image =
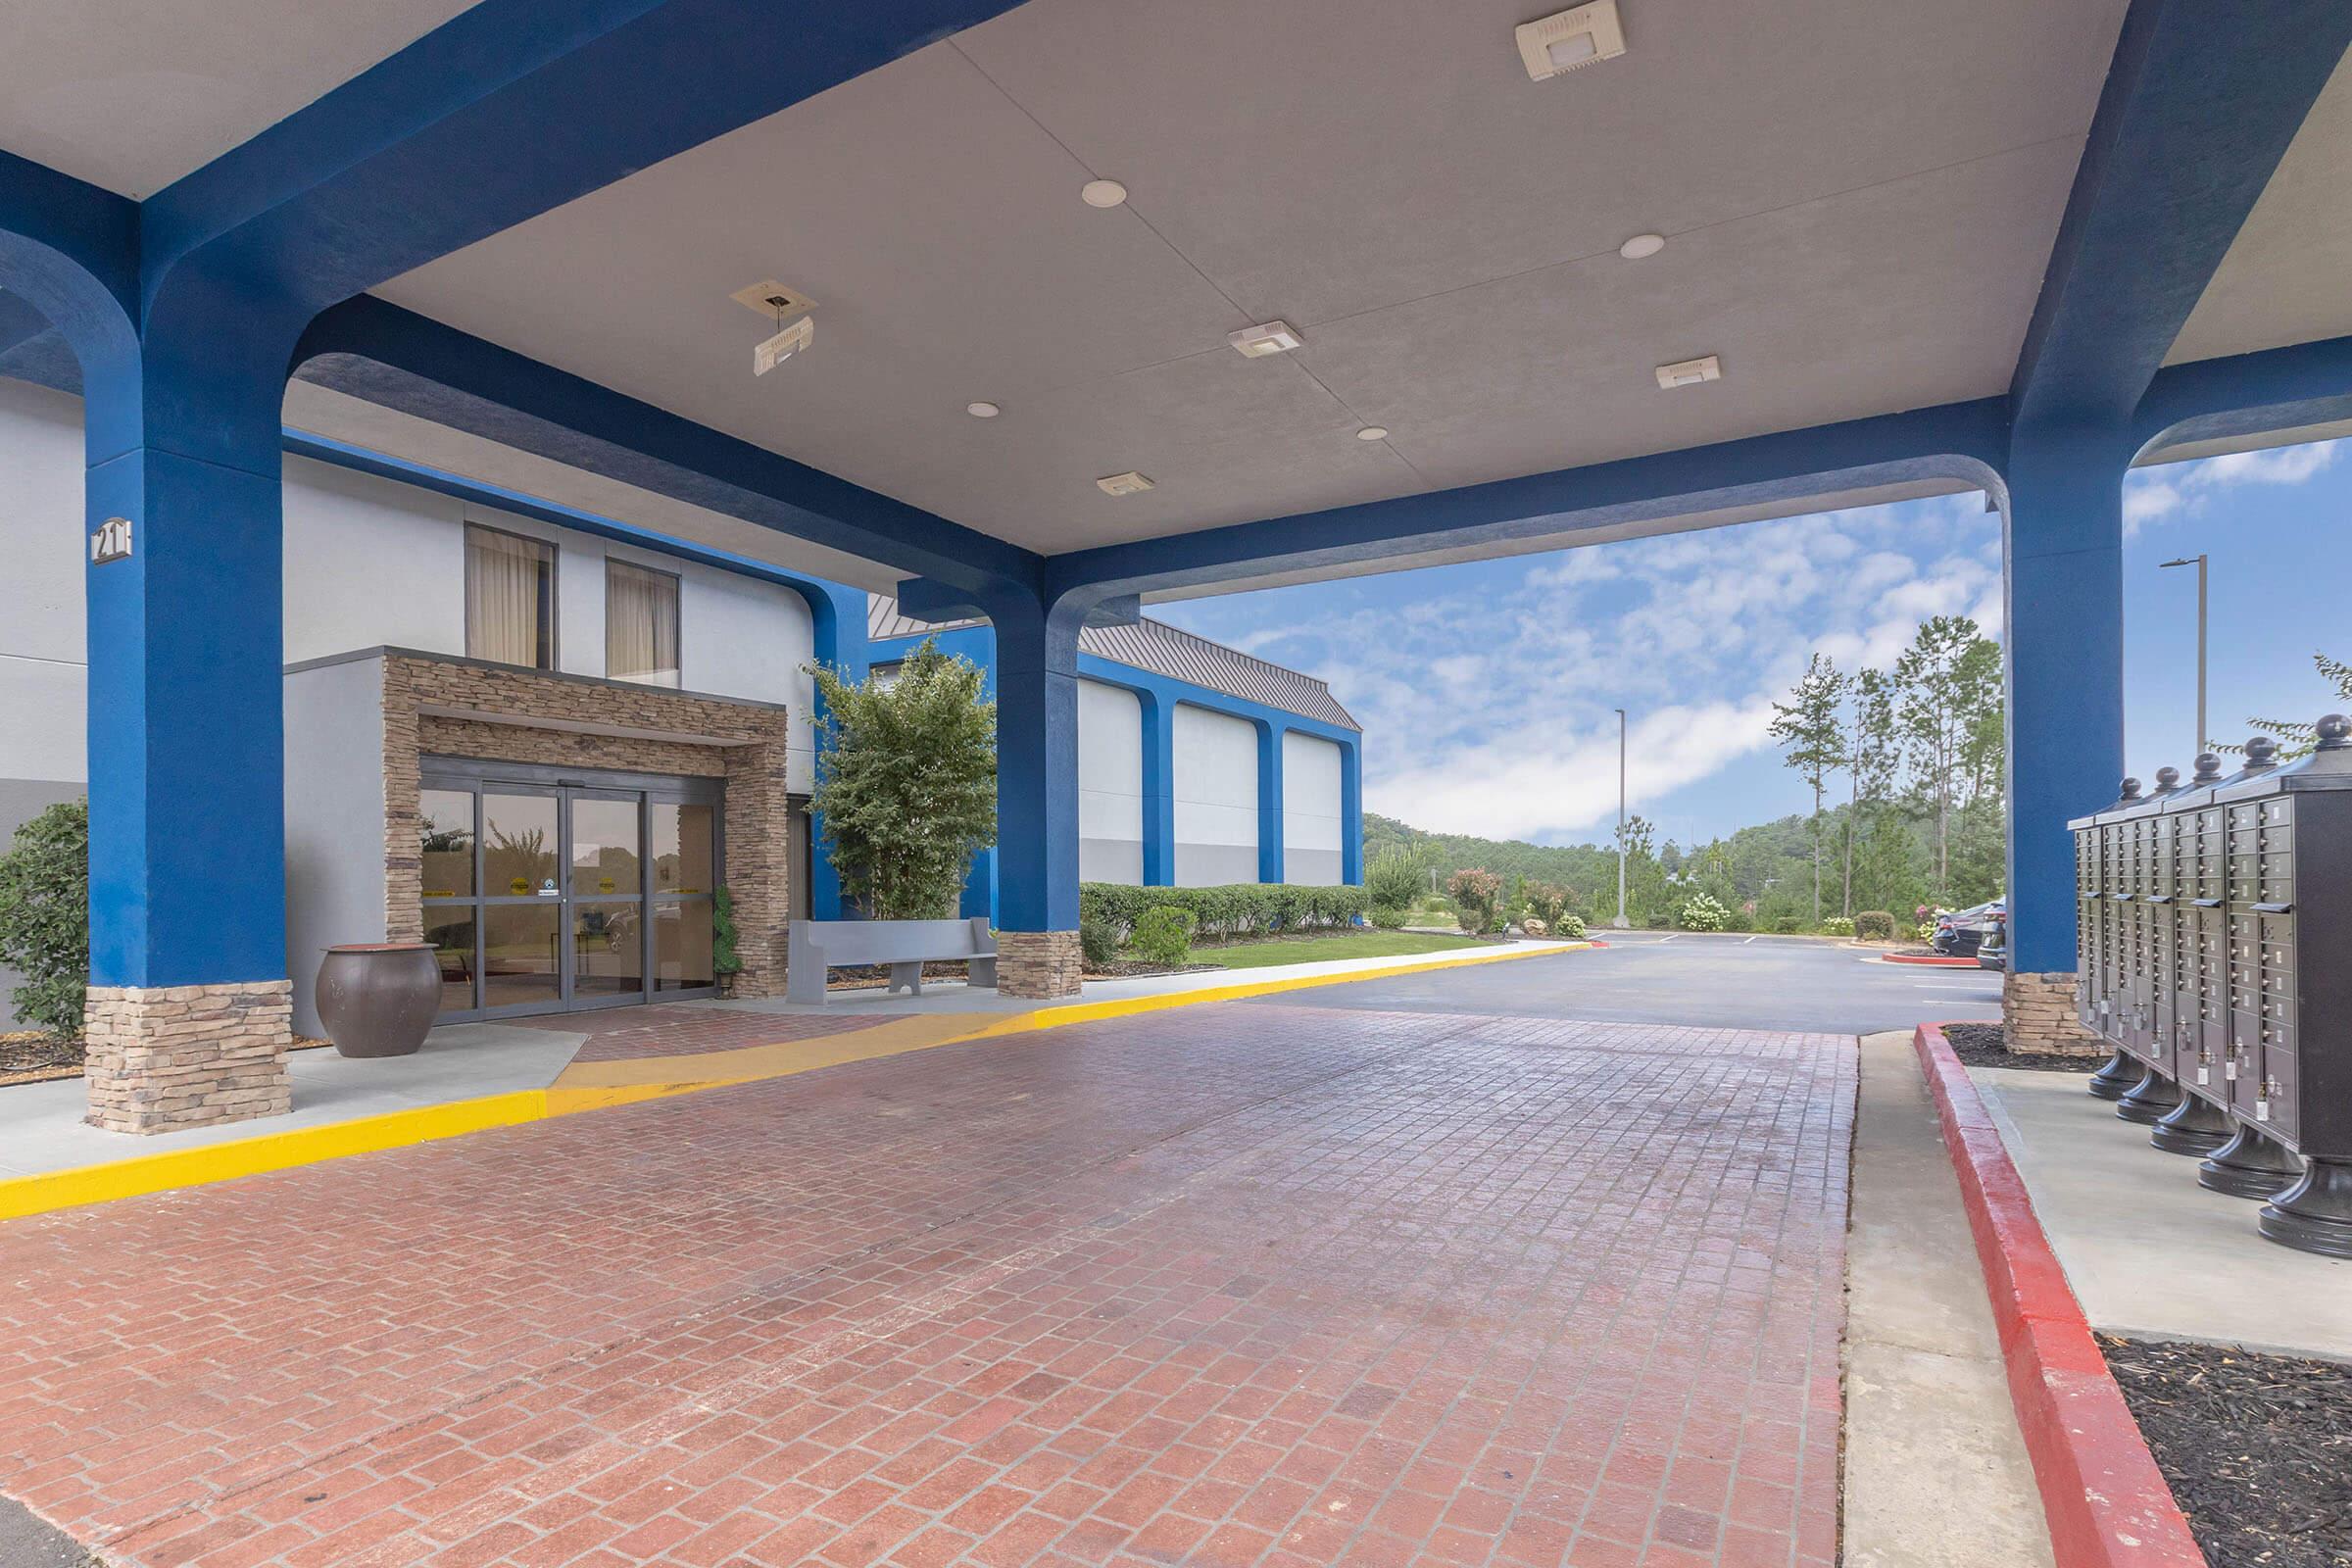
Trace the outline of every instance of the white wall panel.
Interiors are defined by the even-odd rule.
[[[1293,731],[1284,735],[1284,881],[1300,885],[1335,885],[1343,881],[1341,790],[1343,752],[1337,743]]]
[[[1179,704],[1173,714],[1173,748],[1175,854],[1174,881],[1183,887],[1257,881],[1257,729],[1248,720]]]
[[[1080,871],[1082,880],[1141,884],[1143,872],[1143,787],[1141,736],[1141,700],[1135,693],[1083,678],[1078,684]]]
[[[18,381],[0,381],[0,786],[13,781],[78,784],[85,779],[84,457],[79,401]],[[26,815],[61,794],[53,788],[25,792]],[[17,822],[0,822],[0,832],[13,831]]]
[[[394,646],[458,657],[465,653],[464,544],[461,504],[431,492],[291,456],[285,460],[284,582],[286,662],[301,662],[369,647]]]

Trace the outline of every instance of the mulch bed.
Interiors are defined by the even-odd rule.
[[[1972,956],[1941,953],[1931,946],[1913,945],[1884,950],[1884,956],[1890,956],[1920,958],[1942,957],[1960,957]]]
[[[1216,970],[1225,967],[1212,962],[1198,962],[1172,966],[1137,960],[1116,960],[1104,965],[1087,964],[1084,969],[1083,979],[1112,979],[1143,978]]]
[[[2091,1055],[2012,1052],[2007,1049],[2003,1026],[1989,1023],[1957,1023],[1943,1025],[1943,1032],[1955,1054],[1967,1065],[2091,1074],[2103,1066],[2109,1057],[2106,1052]]]
[[[2352,1367],[2322,1361],[2190,1344],[2132,1341],[2101,1335],[2100,1348],[2211,1568],[2340,1568],[2352,1559]]]
[[[0,1033],[0,1085],[78,1074],[83,1060],[82,1041],[64,1039],[38,1031]]]

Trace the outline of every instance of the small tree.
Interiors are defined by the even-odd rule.
[[[2257,717],[2246,720],[2252,732],[2273,736],[2281,743],[2280,759],[2290,760],[2307,755],[2317,746],[2317,732],[2314,722]],[[2352,665],[2315,652],[2313,662],[2318,673],[2334,685],[2340,698],[2352,703]],[[2216,748],[2231,752],[2242,752],[2241,744]]]
[[[1380,910],[1409,908],[1417,900],[1426,884],[1426,866],[1424,858],[1400,847],[1382,850],[1368,867],[1365,880],[1365,891],[1373,909]]]
[[[26,1022],[64,1038],[81,1034],[89,961],[88,880],[88,811],[86,800],[51,806],[19,827],[10,850],[0,854],[0,961],[24,974],[25,982],[13,992],[14,1011]]]
[[[731,890],[723,884],[714,890],[712,905],[712,972],[723,983],[740,973],[743,967],[739,947],[740,931],[734,912]]]
[[[1457,919],[1463,931],[1472,934],[1482,934],[1494,928],[1502,886],[1501,878],[1494,873],[1477,868],[1459,870],[1448,880],[1447,889],[1457,911]]]
[[[1829,773],[1846,763],[1845,743],[1839,711],[1848,681],[1826,656],[1816,652],[1791,693],[1790,704],[1774,703],[1775,715],[1768,732],[1787,745],[1786,764],[1799,772],[1812,789],[1813,807],[1810,822],[1812,841],[1812,914],[1817,924],[1821,916],[1821,843],[1824,797]]]
[[[927,638],[888,679],[872,676],[855,685],[824,666],[811,669],[824,709],[816,723],[819,751],[812,808],[820,815],[844,893],[874,919],[932,919],[952,913],[973,853],[996,838],[995,703],[983,699],[983,672],[969,661],[943,653]]]

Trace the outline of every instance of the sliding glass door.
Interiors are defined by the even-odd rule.
[[[421,771],[419,845],[424,939],[436,949],[443,978],[443,1019],[484,1018],[619,1005],[712,994],[711,912],[719,872],[722,785],[715,780],[581,772],[435,758]]]

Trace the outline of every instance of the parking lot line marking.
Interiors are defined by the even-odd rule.
[[[1743,941],[1740,945],[1748,945],[1753,943],[1757,938],[1751,935]]]

